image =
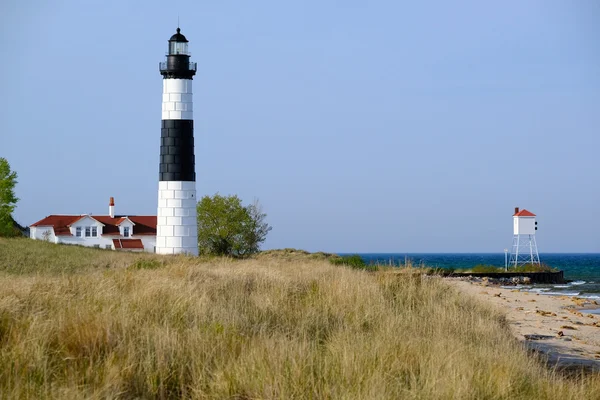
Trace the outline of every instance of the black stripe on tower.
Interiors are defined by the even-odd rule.
[[[159,65],[159,69],[164,79],[174,78],[177,79],[188,79],[192,80],[197,68],[197,63],[189,61],[189,55],[183,55],[180,54],[176,55],[167,55],[167,62],[161,62]]]
[[[160,156],[159,181],[195,181],[195,163],[194,148],[193,125],[193,120],[161,120],[161,139]]]

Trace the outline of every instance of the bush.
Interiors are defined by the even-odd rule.
[[[335,258],[331,258],[330,262],[335,265],[339,265],[348,266],[355,269],[362,269],[366,270],[373,271],[377,270],[377,266],[371,265],[366,264],[364,260],[358,255],[354,254],[355,255],[350,255],[340,256]]]
[[[529,272],[555,272],[559,270],[557,268],[553,268],[545,264],[527,264],[516,267],[509,267],[507,272],[504,267],[498,267],[490,265],[479,264],[469,269],[457,269],[456,272],[465,273],[491,273],[514,272],[520,272],[524,273]]]
[[[479,264],[471,268],[465,269],[456,269],[455,272],[460,273],[498,273],[505,272],[504,268],[493,266],[491,265]]]
[[[524,264],[526,265],[522,265],[515,268],[510,268],[509,271],[514,272],[557,272],[558,270],[557,268],[553,268],[545,264]]]
[[[266,214],[262,212],[262,208],[257,201],[247,206],[243,206],[240,198],[236,196],[221,196],[216,193],[213,197],[204,196],[197,205],[198,221],[198,239],[199,251],[200,255],[229,256],[239,258],[244,258],[259,252],[260,246],[265,240],[268,233],[272,228],[266,221]]]
[[[479,264],[477,265],[471,269],[471,272],[478,273],[496,273],[505,272],[504,268],[494,266],[490,265]]]

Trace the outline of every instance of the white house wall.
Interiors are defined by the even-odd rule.
[[[531,235],[535,234],[535,217],[514,217],[514,235]]]
[[[37,240],[46,240],[53,243],[56,243],[56,236],[54,235],[54,231],[52,226],[36,226],[34,227],[30,227],[30,238]],[[45,236],[45,232],[49,232],[46,238]]]
[[[141,239],[144,247],[144,251],[147,252],[151,252],[151,253],[155,252],[156,244],[156,237],[154,236],[137,236],[137,238],[134,234],[133,238],[136,239]]]
[[[112,249],[112,240],[108,240],[100,236],[96,237],[83,237],[67,236],[58,236],[58,242],[56,243],[61,243],[79,245],[90,247],[99,246],[97,247],[106,248],[106,245],[110,245]]]
[[[95,245],[101,248],[105,249],[109,246],[109,248],[114,250],[113,239],[125,239],[117,236],[101,236],[96,238],[92,237],[59,236],[58,236],[56,243],[61,243],[65,244],[78,245],[89,247],[94,247]],[[126,239],[141,239],[144,247],[144,252],[148,252],[153,253],[156,245],[156,238],[153,236],[134,236]]]

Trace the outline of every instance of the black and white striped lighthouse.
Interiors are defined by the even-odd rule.
[[[176,254],[183,253],[198,255],[195,166],[193,123],[192,79],[196,72],[196,63],[190,62],[190,55],[188,51],[188,41],[177,27],[177,32],[169,39],[168,52],[165,62],[160,62],[160,72],[163,77],[163,88],[158,203],[156,252],[162,254]]]

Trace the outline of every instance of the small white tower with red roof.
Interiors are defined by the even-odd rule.
[[[534,265],[539,265],[540,263],[535,236],[537,226],[536,215],[526,209],[520,210],[516,206],[513,218],[513,244],[509,266],[516,267],[529,264]]]

